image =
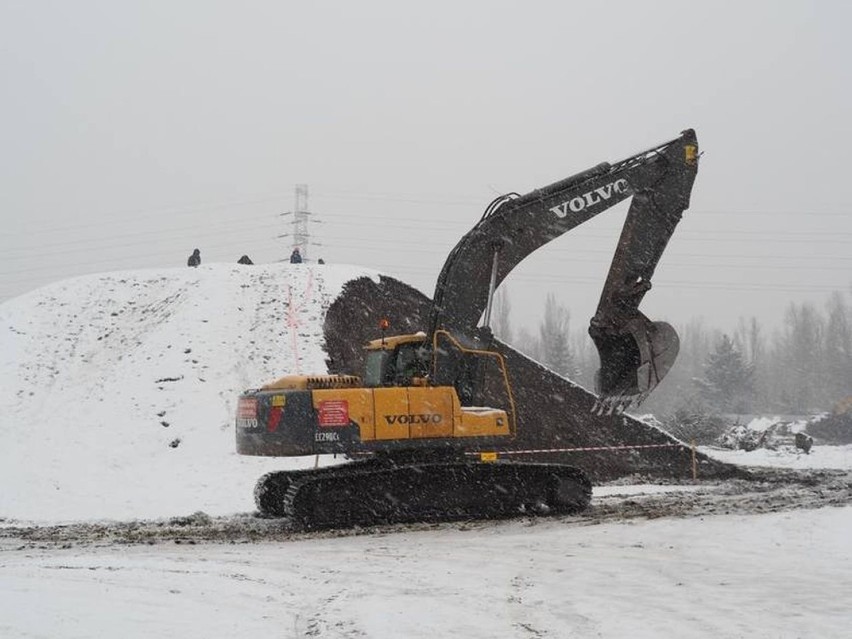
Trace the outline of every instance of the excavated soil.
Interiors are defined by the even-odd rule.
[[[626,415],[598,415],[593,412],[596,400],[594,395],[551,371],[496,339],[493,347],[504,355],[517,408],[517,437],[503,448],[510,451],[543,450],[574,448],[602,448],[606,450],[518,454],[512,456],[517,459],[567,463],[580,467],[595,481],[605,481],[637,473],[667,479],[691,477],[693,457],[690,448],[666,433]],[[391,335],[426,330],[431,302],[426,296],[400,281],[382,276],[378,283],[368,277],[350,281],[328,311],[324,326],[330,373],[359,374],[363,367],[363,344],[379,336],[378,323],[382,317],[389,319]],[[736,477],[737,468],[696,454],[699,477]],[[650,448],[617,448],[630,446]]]

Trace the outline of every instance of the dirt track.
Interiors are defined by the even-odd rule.
[[[739,515],[848,505],[852,504],[852,472],[835,470],[782,471],[772,469],[753,470],[751,479],[736,479],[692,483],[688,489],[634,494],[620,494],[617,486],[610,486],[608,496],[595,497],[591,508],[582,514],[557,518],[567,525],[590,525],[632,519],[653,519],[667,517],[695,517],[732,514]],[[190,516],[151,521],[108,522],[39,526],[17,526],[10,522],[0,528],[0,551],[14,549],[135,544],[253,543],[275,541],[297,541],[320,537],[342,537],[367,534],[389,534],[442,528],[463,530],[503,525],[492,521],[468,521],[434,524],[412,524],[315,533],[295,533],[282,520],[264,519],[248,514],[212,518],[202,512]],[[618,482],[624,485],[644,483],[642,477]],[[539,520],[524,518],[533,526]]]

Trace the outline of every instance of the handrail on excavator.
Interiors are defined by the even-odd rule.
[[[487,356],[496,358],[501,371],[506,391],[509,404],[510,426],[510,434],[514,437],[516,433],[516,409],[512,390],[504,357],[499,352],[481,349],[474,349],[468,348],[463,345],[449,332],[443,329],[439,329],[433,334],[432,347],[432,367],[433,375],[436,368],[436,361],[438,349],[438,339],[439,335],[444,335],[461,353],[468,354]]]

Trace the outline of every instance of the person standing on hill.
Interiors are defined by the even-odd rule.
[[[200,265],[201,261],[200,255],[200,251],[197,247],[189,257],[187,263],[188,267],[196,267]]]
[[[300,251],[298,247],[293,249],[290,258],[290,264],[297,264],[302,263],[302,257]]]

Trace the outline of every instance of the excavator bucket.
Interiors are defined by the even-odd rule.
[[[652,322],[643,315],[624,324],[623,332],[612,334],[596,331],[592,336],[598,351],[601,365],[596,375],[596,392],[600,396],[595,410],[600,413],[619,413],[632,406],[640,404],[667,374],[675,362],[679,349],[679,338],[674,328],[666,322]]]

